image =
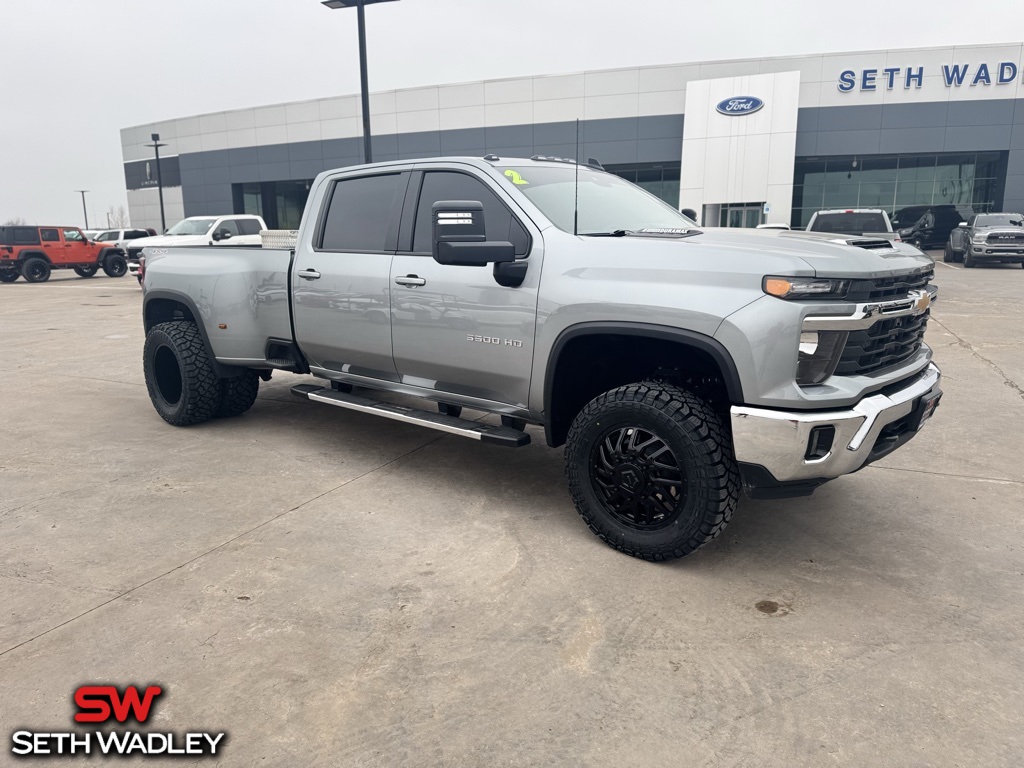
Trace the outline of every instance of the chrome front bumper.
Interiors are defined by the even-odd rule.
[[[785,411],[737,406],[731,407],[731,422],[736,460],[742,464],[761,465],[780,483],[830,479],[859,470],[872,456],[881,433],[886,427],[911,415],[920,404],[941,396],[940,371],[932,362],[929,366],[892,393],[869,395],[849,409],[830,411]],[[806,459],[812,429],[831,425],[836,429],[830,452],[820,458]],[[913,435],[912,431],[900,436],[903,442]]]

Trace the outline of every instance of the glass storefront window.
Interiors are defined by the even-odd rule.
[[[298,229],[302,214],[308,196],[312,180],[287,180],[270,182],[251,182],[232,185],[235,213],[252,214],[261,215],[270,229]]]
[[[813,212],[826,208],[881,208],[892,214],[899,208],[916,205],[950,204],[972,209],[976,212],[988,211],[998,206],[998,198],[1005,181],[1000,175],[1005,167],[1004,152],[956,153],[935,155],[841,156],[822,158],[797,158],[795,169],[791,227],[806,226]]]
[[[660,164],[612,165],[605,166],[606,170],[626,180],[636,184],[673,207],[677,207],[679,202],[680,176],[680,164]]]

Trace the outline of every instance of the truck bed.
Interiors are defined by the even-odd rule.
[[[224,364],[266,367],[268,338],[292,342],[289,281],[293,252],[289,250],[255,247],[192,246],[168,248],[148,248],[143,251],[147,266],[144,288],[148,300],[157,297],[183,301],[195,307],[197,321],[204,326],[217,361]],[[151,271],[152,265],[161,263],[162,269]]]

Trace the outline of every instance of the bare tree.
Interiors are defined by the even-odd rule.
[[[6,226],[22,226],[28,223],[24,217],[17,216],[9,218],[2,223]]]
[[[118,229],[128,227],[130,221],[128,212],[125,206],[121,205],[116,208],[114,206],[110,206],[107,213],[108,220],[111,227]]]

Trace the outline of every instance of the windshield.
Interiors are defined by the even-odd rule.
[[[695,223],[656,197],[619,177],[587,167],[580,166],[578,176],[578,231],[580,235],[635,231],[647,228],[681,229],[686,230],[697,227]],[[563,167],[527,166],[500,169],[507,185],[522,193],[546,215],[556,227],[567,233],[574,232],[574,211],[576,207],[576,165]]]
[[[975,227],[984,227],[1013,226],[1020,227],[1024,226],[1024,218],[1019,214],[986,214],[982,215],[978,215],[975,222]]]
[[[862,235],[868,233],[880,233],[889,231],[884,215],[880,213],[869,213],[844,212],[840,213],[821,213],[816,216],[812,225],[808,227],[809,231],[850,235]]]
[[[196,218],[182,220],[167,231],[167,235],[204,235],[208,233],[217,218]]]

